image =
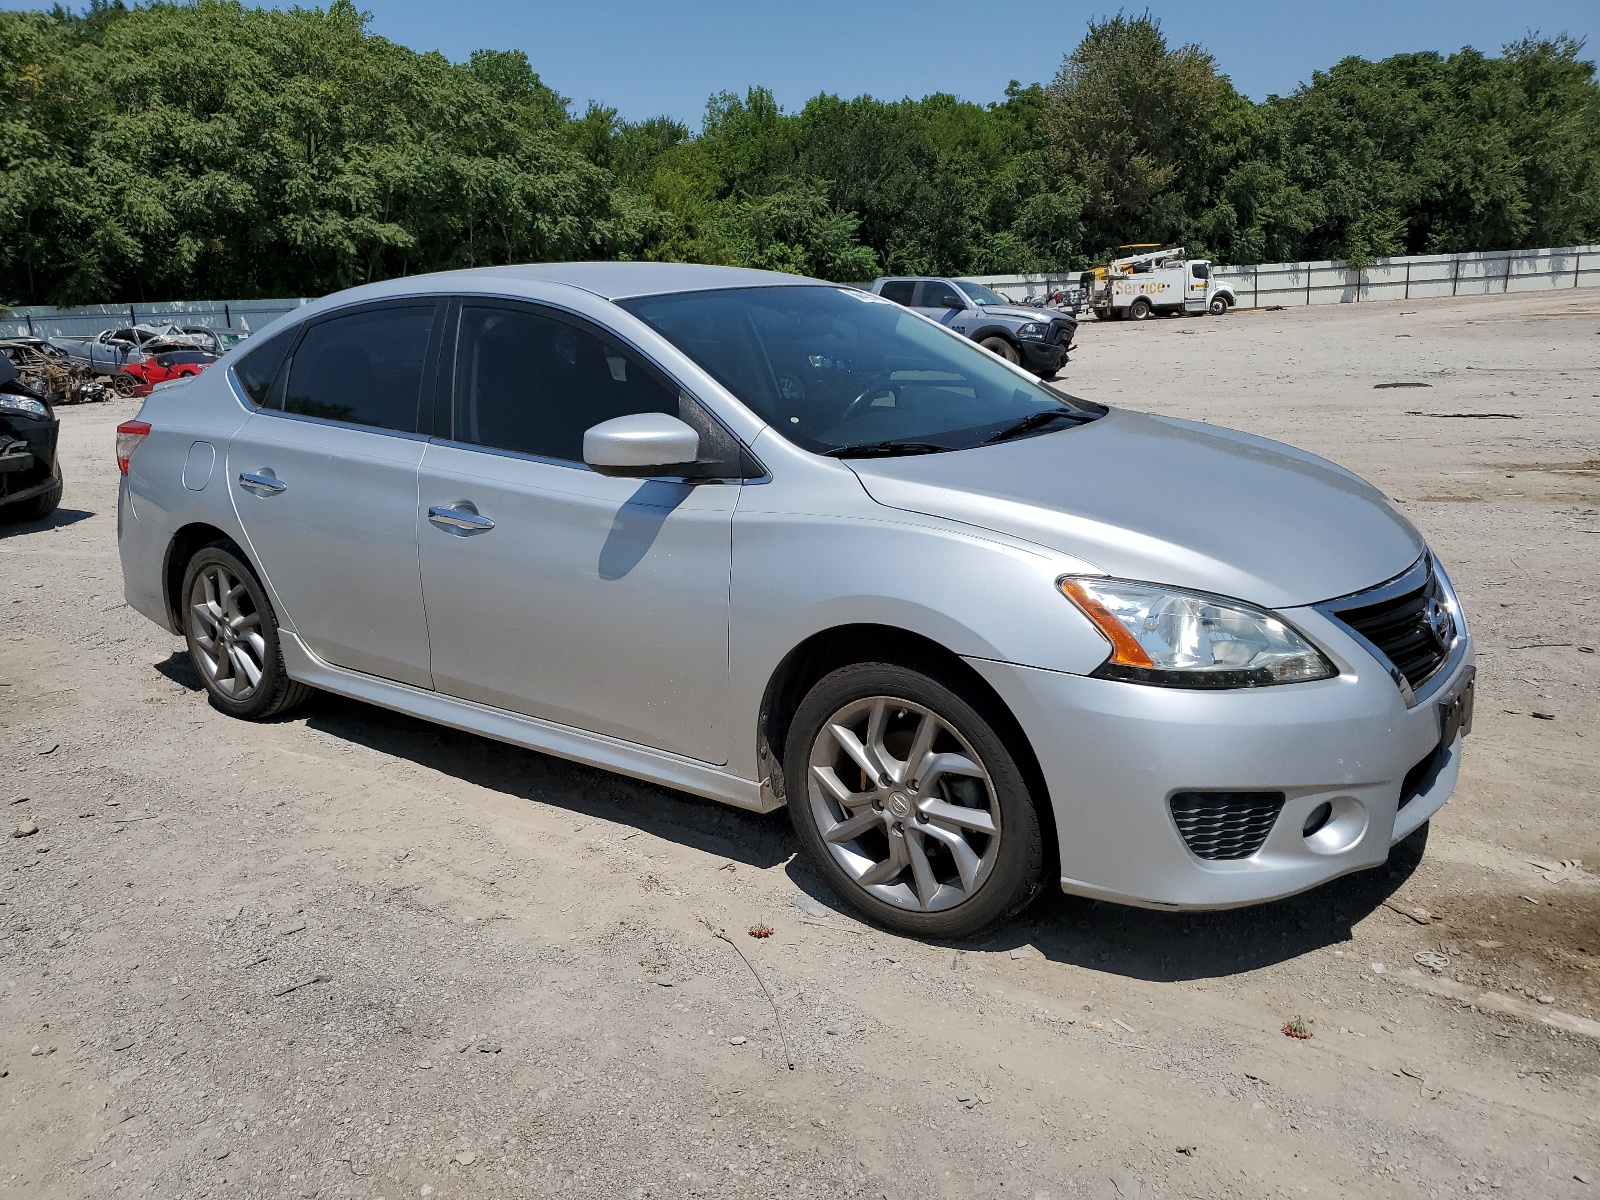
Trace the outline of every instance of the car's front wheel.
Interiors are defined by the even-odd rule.
[[[257,720],[285,713],[308,697],[313,689],[289,679],[282,657],[277,623],[269,601],[257,577],[229,543],[214,543],[199,550],[188,564],[182,586],[184,625],[189,654],[214,707],[242,719]]]
[[[1226,315],[1229,310],[1229,304],[1225,297],[1219,295],[1211,299],[1208,308],[1210,315],[1217,316]]]
[[[799,705],[786,745],[785,779],[789,810],[798,838],[833,890],[868,918],[916,937],[961,938],[1021,909],[1039,892],[1045,869],[1044,841],[1033,799],[1017,759],[992,721],[948,683],[895,664],[869,663],[841,667],[818,682]]]
[[[1017,348],[1004,338],[997,336],[992,336],[982,340],[979,344],[984,348],[1004,358],[1013,365],[1021,363],[1021,355]]]

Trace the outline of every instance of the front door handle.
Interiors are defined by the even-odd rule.
[[[428,512],[428,520],[440,529],[457,536],[467,536],[492,530],[495,526],[495,521],[478,513],[474,505],[465,500],[450,506],[431,506]]]
[[[287,489],[287,484],[277,478],[271,470],[265,468],[259,473],[241,472],[237,478],[240,486],[259,495],[265,496],[279,494]]]

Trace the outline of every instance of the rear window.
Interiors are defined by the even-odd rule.
[[[308,329],[291,360],[283,408],[286,412],[357,425],[406,432],[416,432],[425,357],[435,306],[431,304],[371,309],[320,321]]]
[[[275,404],[269,402],[272,385],[300,328],[296,326],[276,334],[250,350],[233,367],[234,376],[251,401],[259,407],[281,407],[281,401]]]

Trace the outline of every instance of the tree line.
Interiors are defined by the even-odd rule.
[[[1171,46],[1149,14],[1096,19],[1050,83],[1010,84],[1002,101],[982,106],[943,94],[897,100],[821,95],[786,113],[765,88],[712,96],[698,131],[666,117],[630,122],[598,103],[581,113],[542,81],[523,51],[477,51],[463,64],[376,37],[350,0],[323,9],[261,10],[226,0],[139,5],[94,0],[86,11],[0,12],[0,303],[71,303],[317,294],[396,275],[504,262],[615,258],[721,262],[858,281],[882,272],[955,274],[1077,270],[1129,242],[1183,243],[1224,263],[1340,258],[1361,264],[1383,255],[1581,244],[1600,240],[1600,88],[1577,40],[1533,35],[1491,56],[1472,49],[1341,61],[1289,95],[1256,103],[1241,95],[1200,46]]]

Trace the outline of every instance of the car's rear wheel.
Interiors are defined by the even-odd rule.
[[[1153,311],[1150,301],[1144,297],[1136,297],[1127,310],[1129,318],[1138,321],[1146,320]]]
[[[1044,873],[1044,842],[1034,802],[1017,759],[992,721],[948,683],[895,664],[871,663],[841,667],[817,683],[799,706],[786,743],[785,791],[797,836],[833,890],[862,914],[886,926],[920,937],[961,938],[1021,909],[1039,892]]]
[[[1012,364],[1020,364],[1021,356],[1016,347],[1002,337],[993,336],[984,339],[979,343],[982,347],[1004,358]]]
[[[215,708],[242,719],[257,720],[281,714],[305,700],[314,690],[289,678],[283,660],[275,617],[261,584],[230,543],[214,543],[199,550],[189,562],[182,586],[184,601],[184,626],[190,657]]]

